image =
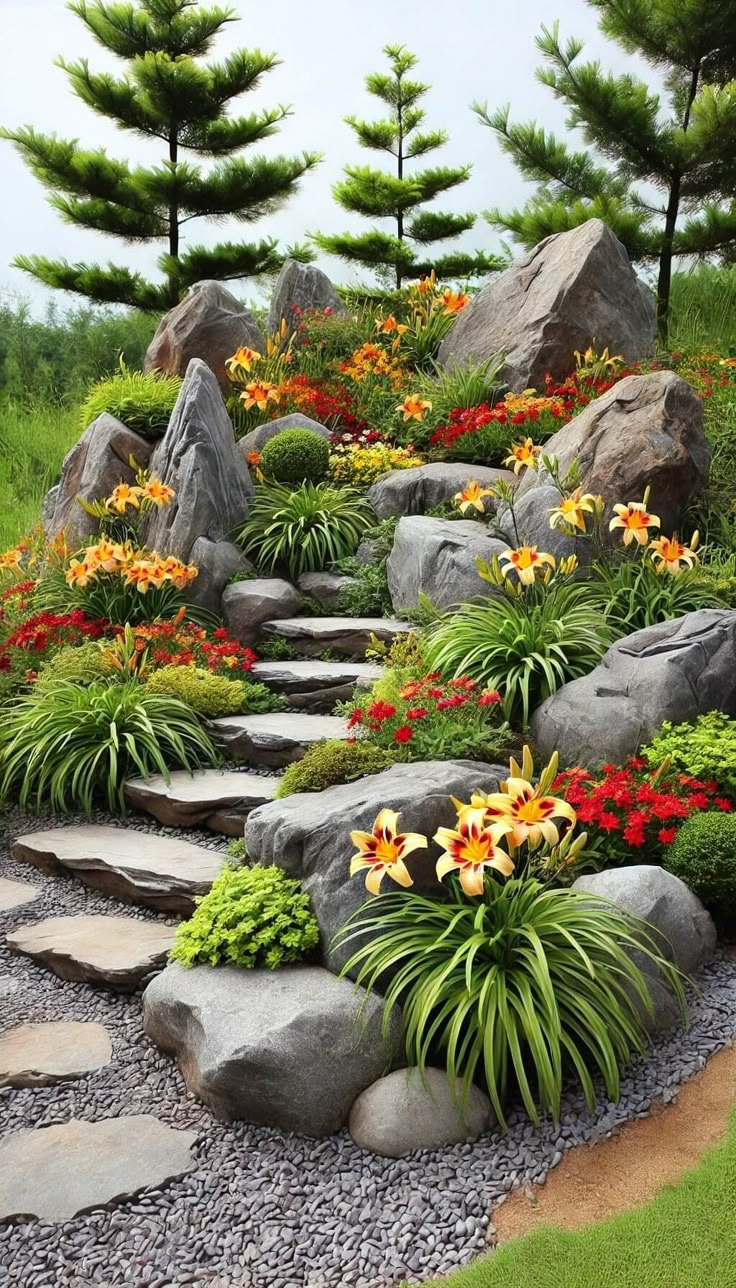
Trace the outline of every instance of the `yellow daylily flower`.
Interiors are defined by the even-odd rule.
[[[609,530],[623,529],[623,544],[628,547],[634,540],[643,547],[649,543],[649,527],[660,528],[660,521],[659,517],[648,512],[647,507],[649,488],[642,502],[631,502],[626,505],[618,504],[613,506],[615,517],[609,522]]]
[[[142,488],[138,486],[132,486],[121,482],[113,491],[107,501],[108,508],[116,510],[120,514],[124,514],[127,507],[139,508],[142,495]]]
[[[696,531],[689,547],[679,541],[676,533],[670,538],[663,536],[651,541],[648,552],[651,556],[658,572],[678,575],[683,568],[692,568],[699,560],[696,550],[699,542],[699,535]]]
[[[500,562],[503,567],[503,572],[507,577],[512,568],[516,573],[521,583],[525,585],[533,584],[538,571],[543,571],[546,565],[554,570],[556,563],[554,556],[548,553],[538,552],[537,546],[522,546],[517,549],[510,549],[502,553],[499,557]]]
[[[377,895],[380,891],[381,882],[386,875],[403,887],[411,887],[413,880],[404,862],[405,856],[418,849],[428,847],[427,837],[417,833],[401,833],[397,832],[398,812],[390,809],[382,809],[378,815],[370,833],[359,831],[351,831],[351,839],[358,852],[351,858],[350,869],[351,876],[361,869],[368,869],[365,881],[366,887],[371,894]]]
[[[586,532],[585,514],[594,514],[603,504],[601,498],[592,494],[584,494],[581,487],[577,487],[568,497],[563,497],[557,507],[550,510],[549,524],[551,528],[569,529]]]
[[[142,488],[142,499],[146,500],[159,508],[169,505],[175,497],[175,491],[156,477],[154,476],[146,480]]]
[[[436,869],[437,876],[440,880],[451,871],[457,873],[463,890],[469,896],[481,896],[484,889],[484,868],[496,869],[506,878],[514,872],[514,862],[504,850],[497,844],[503,835],[512,833],[514,827],[502,819],[498,824],[486,825],[486,810],[482,806],[478,808],[466,808],[460,818],[456,828],[440,827],[433,838],[435,842],[443,847],[443,853],[437,862]]]
[[[541,446],[534,444],[532,438],[528,437],[521,443],[512,444],[509,455],[504,460],[504,465],[512,469],[517,476],[523,468],[538,469],[538,463],[537,457],[542,451]]]
[[[280,392],[277,385],[268,381],[253,381],[246,385],[244,391],[240,397],[247,410],[256,405],[260,411],[265,410],[271,401],[276,403],[280,402]]]
[[[66,578],[67,584],[71,587],[85,588],[95,576],[95,570],[88,565],[85,561],[73,558],[66,573]]]
[[[0,572],[5,571],[19,571],[21,566],[22,552],[19,548],[12,548],[0,554]]]
[[[492,489],[484,488],[474,479],[469,479],[462,491],[454,495],[453,500],[454,505],[464,514],[472,507],[480,513],[485,513],[484,498],[494,495]]]
[[[555,753],[541,775],[536,787],[532,784],[533,762],[529,748],[525,745],[521,767],[513,757],[510,761],[510,776],[500,784],[500,792],[487,794],[473,793],[469,806],[460,806],[459,820],[478,809],[483,809],[486,826],[493,827],[502,822],[511,823],[511,829],[506,835],[506,843],[512,851],[525,842],[534,850],[543,840],[552,846],[557,845],[561,837],[554,819],[564,819],[573,827],[577,821],[576,811],[566,801],[548,794],[548,790],[556,775],[559,756]]]
[[[403,413],[404,423],[412,419],[421,422],[426,412],[432,409],[432,401],[422,399],[415,395],[408,395],[401,404],[397,405],[396,410]]]
[[[238,381],[250,371],[252,364],[262,358],[261,353],[247,346],[239,347],[233,356],[226,360],[224,364],[229,377],[232,381]]]

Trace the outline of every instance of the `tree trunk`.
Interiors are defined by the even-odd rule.
[[[180,301],[180,286],[178,269],[179,251],[179,210],[177,197],[173,196],[169,208],[169,254],[176,263],[177,267],[170,268],[168,275],[168,290],[170,307],[174,307]],[[178,159],[178,137],[176,129],[172,128],[169,135],[169,159],[172,164],[175,175]]]
[[[660,343],[666,347],[668,340],[674,239],[679,211],[681,191],[682,173],[679,169],[672,174],[659,260],[659,267],[657,291],[657,332]],[[692,71],[691,80],[681,126],[684,133],[688,129],[692,108],[697,93],[700,71],[700,62]]]
[[[398,127],[397,172],[399,180],[403,179],[404,158],[403,153],[403,107],[400,97],[397,106]],[[404,241],[404,219],[403,210],[399,209],[397,213],[397,235],[400,242]],[[402,280],[401,266],[397,264],[395,268],[396,290],[401,290]]]

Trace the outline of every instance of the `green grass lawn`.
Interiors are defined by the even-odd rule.
[[[38,522],[42,501],[46,492],[58,479],[64,455],[79,437],[79,411],[50,406],[40,408],[25,408],[18,404],[0,404],[0,552],[12,545]]]
[[[728,1136],[721,1145],[706,1154],[702,1163],[674,1186],[666,1187],[653,1203],[573,1234],[545,1228],[508,1244],[464,1270],[438,1282],[445,1288],[736,1288],[736,1116],[734,1112]]]

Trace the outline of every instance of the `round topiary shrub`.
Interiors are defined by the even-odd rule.
[[[324,479],[328,473],[330,449],[327,440],[310,430],[292,429],[282,431],[267,442],[262,450],[261,467],[266,476],[278,482],[287,483],[297,483],[306,480],[318,482]]]
[[[666,849],[663,865],[669,872],[678,877],[696,894],[718,922],[736,924],[736,814],[714,812],[695,813],[682,825],[672,845]]]
[[[349,743],[341,740],[326,740],[310,747],[303,758],[287,767],[278,785],[276,796],[282,798],[295,793],[322,791],[329,787],[353,781],[367,775],[379,773],[395,762],[390,752],[366,742]]]

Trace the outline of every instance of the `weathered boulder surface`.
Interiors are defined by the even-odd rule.
[[[702,402],[690,384],[671,371],[660,371],[624,378],[549,439],[545,445],[545,453],[558,459],[561,477],[577,462],[582,490],[603,496],[607,503],[606,518],[610,518],[613,504],[641,500],[646,486],[651,486],[650,509],[660,518],[663,532],[668,534],[679,525],[689,504],[707,485],[711,454],[703,429]],[[545,471],[526,471],[516,492],[519,499],[550,484]],[[611,543],[620,543],[620,532],[609,535]]]
[[[252,644],[260,633],[261,626],[268,621],[290,618],[301,611],[304,602],[302,597],[292,584],[280,578],[254,578],[245,581],[232,583],[225,588],[221,601],[223,618],[231,636],[244,644]]]
[[[531,720],[531,732],[543,758],[559,750],[561,765],[595,768],[606,762],[622,763],[666,721],[682,723],[716,708],[736,717],[736,611],[706,609],[637,632],[613,644],[591,674],[566,684],[539,707]]]
[[[312,432],[325,439],[329,439],[330,431],[324,425],[301,413],[290,413],[259,426],[238,440],[239,449],[247,460],[248,455],[253,452],[260,453],[268,441],[284,431],[291,429],[299,429]]]
[[[394,516],[423,514],[427,511],[452,499],[472,478],[484,488],[489,488],[501,479],[512,486],[516,477],[508,471],[486,466],[454,462],[438,462],[403,470],[392,471],[376,481],[368,491],[368,499],[379,519]],[[487,511],[494,508],[492,498],[486,498],[484,502]]]
[[[468,801],[473,790],[494,791],[506,771],[496,766],[462,761],[399,763],[380,773],[317,793],[297,793],[254,810],[246,825],[246,848],[251,861],[277,865],[302,881],[320,925],[325,965],[338,971],[353,951],[331,946],[333,936],[368,897],[362,878],[348,876],[349,860],[354,850],[349,836],[352,830],[370,831],[380,810],[387,807],[400,811],[400,830],[422,833],[430,838],[429,849],[414,852],[407,862],[418,889],[437,889],[435,866],[440,850],[430,841],[439,826],[450,826],[456,816],[450,795]]]
[[[297,584],[300,591],[317,602],[322,609],[329,612],[336,611],[339,607],[341,592],[354,583],[354,579],[349,576],[328,571],[304,573],[298,577]]]
[[[193,544],[190,554],[191,562],[197,566],[199,573],[188,589],[188,601],[218,615],[220,614],[222,596],[230,578],[237,573],[251,572],[253,567],[240,548],[229,541],[212,541],[205,537],[199,537]]]
[[[135,482],[135,471],[129,464],[131,455],[140,467],[148,466],[154,444],[127,428],[123,423],[108,413],[103,413],[92,422],[64,459],[60,482],[57,486],[53,506],[49,505],[44,517],[45,535],[49,541],[60,532],[65,532],[69,549],[75,549],[97,534],[99,521],[87,513],[78,502],[78,496],[90,503],[108,496],[121,481],[130,484]]]
[[[462,1080],[456,1078],[454,1095],[445,1071],[437,1068],[425,1068],[423,1077],[417,1068],[395,1071],[381,1078],[361,1093],[352,1108],[349,1121],[350,1135],[359,1147],[386,1157],[400,1157],[418,1150],[436,1149],[476,1139],[491,1125],[492,1111],[489,1097],[479,1088],[471,1085],[465,1104],[462,1104]]]
[[[144,1029],[160,1048],[176,1055],[189,1090],[224,1119],[241,1119],[312,1137],[328,1136],[345,1125],[355,1097],[395,1062],[401,1021],[397,1015],[387,1040],[381,1034],[383,1006],[379,996],[361,996],[348,980],[339,981],[321,967],[308,965],[283,967],[278,970],[199,966],[188,969],[172,962],[144,993]]]
[[[481,362],[501,352],[505,357],[500,379],[515,393],[531,387],[543,391],[547,372],[562,380],[574,367],[574,350],[584,351],[593,341],[599,351],[607,346],[612,354],[622,354],[629,363],[644,358],[653,351],[656,321],[654,297],[635,274],[623,245],[603,222],[593,218],[577,228],[545,238],[521,260],[495,278],[478,293],[458,318],[439,349],[439,361],[443,366]]]
[[[230,393],[232,389],[224,363],[238,348],[246,346],[258,352],[265,353],[265,338],[251,315],[222,283],[206,280],[195,284],[185,299],[164,315],[145,357],[144,371],[160,370],[168,374],[184,375],[192,359],[202,359],[214,374],[223,393]]]
[[[188,560],[198,537],[218,542],[228,539],[234,528],[245,520],[253,493],[253,485],[243,456],[236,446],[232,426],[211,370],[202,359],[194,359],[190,364],[166,433],[151,458],[151,471],[175,491],[175,498],[169,506],[152,512],[146,523],[145,534],[148,545],[161,554]]]
[[[275,285],[270,307],[268,325],[271,335],[279,329],[284,319],[290,331],[295,329],[300,314],[312,309],[323,313],[327,308],[335,315],[344,314],[346,310],[334,286],[328,276],[314,265],[302,263],[294,259],[286,259]]]
[[[507,548],[506,543],[489,536],[486,526],[470,520],[446,520],[413,515],[401,518],[397,526],[393,548],[387,563],[388,586],[394,611],[399,612],[415,608],[422,595],[426,595],[435,608],[440,609],[475,597],[494,593],[494,588],[479,576],[476,561],[479,556],[488,562]]]
[[[334,616],[314,617],[303,616],[265,623],[263,629],[264,637],[284,636],[298,652],[307,657],[321,654],[327,649],[341,657],[364,658],[367,649],[371,647],[374,639],[390,644],[398,636],[410,633],[412,628],[408,623],[391,618]]]

